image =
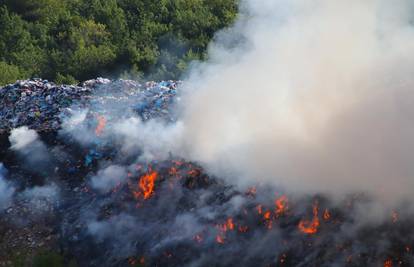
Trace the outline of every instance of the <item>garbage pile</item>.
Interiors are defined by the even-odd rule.
[[[78,266],[234,266],[236,261],[240,266],[414,266],[414,237],[409,234],[414,222],[412,213],[403,205],[374,223],[361,220],[361,214],[378,205],[364,195],[351,195],[343,200],[332,201],[328,196],[291,194],[267,184],[235,185],[222,177],[213,177],[199,163],[171,154],[159,156],[157,150],[149,157],[143,141],[135,137],[146,134],[133,127],[129,128],[134,137],[126,143],[123,136],[116,138],[112,131],[123,117],[133,116],[131,121],[159,119],[174,123],[175,117],[170,106],[179,100],[177,92],[181,82],[170,81],[141,83],[129,80],[111,80],[99,78],[78,85],[58,85],[39,79],[20,81],[0,89],[0,129],[6,131],[25,125],[37,132],[26,129],[14,129],[14,133],[25,134],[19,145],[13,144],[13,133],[0,135],[0,166],[4,165],[4,171],[0,175],[0,203],[3,196],[4,207],[0,211],[0,266],[33,266],[31,259],[43,251],[53,251],[62,256],[65,262],[73,262]],[[151,129],[150,134],[158,137],[157,132]],[[20,255],[20,262],[15,262],[15,255]]]
[[[172,103],[180,82],[172,81],[154,82],[140,83],[136,81],[128,80],[118,80],[112,81],[108,79],[98,78],[84,82],[81,86],[71,85],[57,85],[47,80],[35,79],[18,81],[14,84],[7,85],[0,89],[0,97],[1,101],[0,110],[0,133],[9,131],[14,128],[25,126],[40,132],[59,130],[62,119],[62,114],[74,105],[85,109],[89,108],[98,109],[100,107],[108,113],[111,112],[110,106],[115,108],[121,105],[126,109],[130,109],[137,113],[144,121],[156,117],[161,117],[167,120],[174,120],[167,107]],[[99,112],[99,110],[94,110],[94,112]]]

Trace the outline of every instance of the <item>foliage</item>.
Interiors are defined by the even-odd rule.
[[[237,0],[62,0],[2,0],[0,4],[0,85],[21,78],[36,76],[61,82],[74,82],[100,76],[124,77],[145,76],[154,79],[177,79],[185,70],[190,60],[205,60],[207,46],[217,31],[231,24],[234,20],[237,13]]]
[[[64,267],[64,261],[63,256],[62,256],[59,254],[51,252],[45,252],[36,256],[33,261],[33,267]]]

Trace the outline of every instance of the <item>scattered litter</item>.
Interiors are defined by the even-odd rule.
[[[0,133],[22,126],[27,126],[38,131],[55,131],[60,129],[61,122],[72,106],[90,109],[93,114],[105,116],[102,111],[108,113],[122,106],[125,111],[129,109],[139,115],[145,121],[156,117],[171,121],[175,120],[169,108],[174,101],[180,82],[174,81],[151,82],[141,83],[130,80],[112,80],[101,78],[86,81],[81,86],[71,85],[56,85],[49,80],[35,79],[18,81],[14,84],[6,85],[0,89]]]

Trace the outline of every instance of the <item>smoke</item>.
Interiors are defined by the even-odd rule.
[[[167,125],[164,123],[154,120],[144,123],[138,118],[132,117],[117,123],[113,127],[113,133],[121,143],[123,152],[129,154],[136,152],[137,150],[141,150],[141,154],[139,160],[143,161],[147,160],[148,161],[155,159],[159,160],[168,158],[169,152],[177,150],[175,142],[177,140],[182,136],[182,128],[181,123]]]
[[[2,163],[0,163],[0,212],[2,211],[10,205],[12,200],[12,197],[14,193],[15,189],[5,180],[6,170]]]
[[[9,138],[11,145],[11,149],[17,152],[20,157],[27,163],[26,167],[35,171],[40,172],[47,170],[50,166],[50,156],[47,149],[46,145],[40,140],[39,136],[35,130],[30,129],[26,126],[22,126],[11,131]]]
[[[26,126],[24,126],[19,128],[13,129],[10,135],[9,140],[11,144],[11,149],[16,150],[21,150],[23,149],[34,142],[38,139],[38,135],[35,130],[31,130]]]
[[[92,177],[91,180],[91,184],[93,188],[98,190],[102,192],[107,192],[115,187],[124,183],[127,177],[127,172],[124,167],[115,165],[112,165],[102,170],[98,171],[97,175]]]
[[[396,201],[412,195],[414,168],[412,162],[414,156],[413,125],[414,111],[413,103],[414,31],[412,24],[413,5],[411,1],[403,0],[390,1],[374,0],[363,1],[295,0],[264,1],[244,0],[241,4],[239,19],[232,28],[220,33],[210,48],[208,62],[195,65],[184,84],[186,88],[181,107],[183,135],[178,153],[189,159],[198,161],[215,174],[228,177],[235,182],[246,184],[268,182],[294,192],[323,193],[342,195],[355,192],[367,192],[386,201]]]

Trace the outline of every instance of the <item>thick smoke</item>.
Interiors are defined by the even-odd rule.
[[[11,145],[11,149],[15,150],[17,151],[22,150],[31,144],[33,144],[38,139],[38,135],[35,130],[31,130],[26,126],[22,126],[24,127],[17,128],[12,131],[9,138]]]
[[[368,192],[388,201],[399,200],[403,197],[412,195],[414,168],[412,162],[414,152],[414,108],[413,104],[414,30],[412,23],[413,6],[411,1],[403,0],[390,1],[376,0],[361,1],[299,0],[260,1],[244,0],[241,4],[241,15],[235,26],[218,35],[209,52],[210,60],[193,68],[184,84],[188,88],[182,102],[183,144],[185,156],[190,159],[199,161],[215,174],[224,175],[243,183],[271,182],[294,192],[345,194],[352,192]]]

